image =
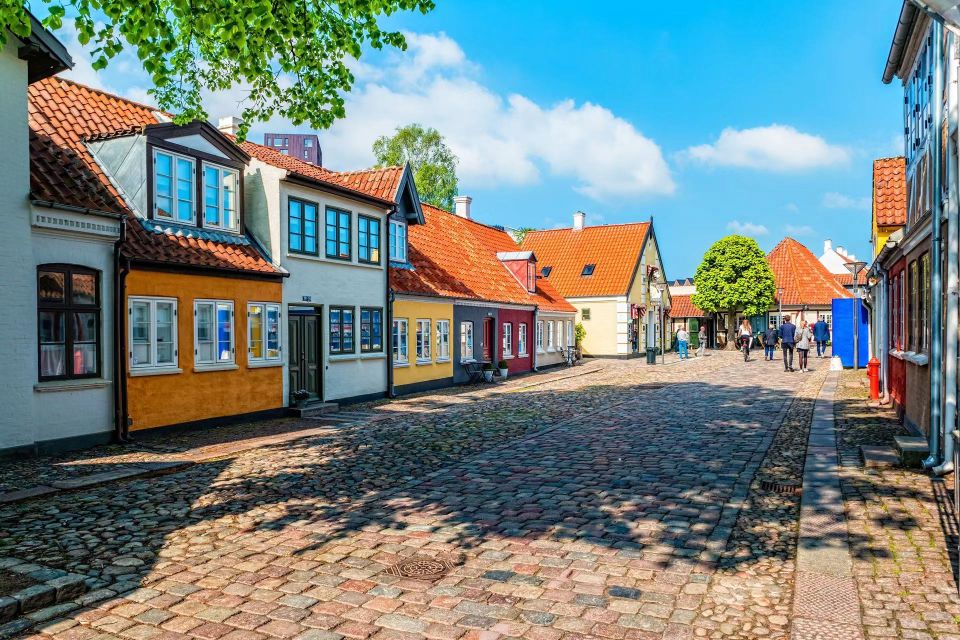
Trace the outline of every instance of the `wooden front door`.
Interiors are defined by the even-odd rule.
[[[483,360],[486,362],[493,362],[494,323],[494,319],[489,317],[484,319],[483,328],[483,343],[482,348]]]
[[[289,344],[289,377],[291,404],[293,403],[292,393],[304,389],[310,394],[309,400],[322,400],[322,381],[320,327],[320,317],[318,309],[304,312],[291,310],[288,316]]]

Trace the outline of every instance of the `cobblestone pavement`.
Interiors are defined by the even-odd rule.
[[[846,507],[854,572],[860,597],[865,635],[870,638],[960,639],[960,600],[956,577],[956,552],[958,541],[955,515],[951,506],[953,478],[936,479],[921,471],[896,468],[868,469],[844,466],[841,477]],[[841,380],[836,409],[841,450],[863,444],[892,446],[893,437],[904,432],[892,411],[866,406],[867,388],[864,376],[846,371]]]
[[[788,480],[798,461],[789,451],[802,439],[804,398],[812,398],[822,374],[784,374],[776,363],[743,362],[732,352],[661,368],[618,361],[593,374],[534,386],[431,395],[373,423],[199,465],[172,475],[111,485],[0,509],[0,553],[90,576],[92,591],[79,607],[37,625],[35,633],[62,638],[389,638],[688,638],[697,634],[719,636],[737,625],[743,637],[758,637],[781,626],[778,617],[790,592],[784,567],[789,565],[793,497],[758,496],[760,477]],[[405,578],[387,571],[396,561],[417,556],[443,559],[452,568],[434,581]]]

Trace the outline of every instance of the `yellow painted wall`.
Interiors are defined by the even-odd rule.
[[[178,299],[178,363],[181,373],[163,375],[127,376],[128,413],[132,420],[131,430],[137,430],[278,408],[283,406],[283,366],[247,368],[247,325],[246,306],[248,302],[282,302],[281,284],[277,281],[179,274],[163,272],[131,270],[126,279],[126,296],[159,296]],[[193,307],[195,299],[211,299],[230,300],[234,302],[236,362],[239,368],[234,370],[194,372],[194,322]],[[286,318],[282,322],[281,331],[286,331]],[[124,339],[129,343],[129,325]]]
[[[408,364],[404,366],[394,366],[394,386],[400,386],[453,377],[453,367],[454,341],[458,339],[457,331],[453,324],[453,305],[449,303],[437,303],[406,300],[399,298],[393,302],[393,319],[404,319],[408,320]],[[416,323],[418,319],[431,319],[431,362],[427,364],[417,364],[416,359]],[[437,362],[437,341],[436,324],[437,320],[448,320],[450,324],[449,360]]]
[[[577,310],[577,321],[583,323],[586,333],[583,343],[584,354],[594,356],[608,356],[617,354],[617,323],[618,319],[617,308],[618,302],[611,300],[569,300]],[[584,321],[582,311],[585,307],[590,310],[590,319]]]
[[[873,230],[873,257],[876,257],[885,245],[891,234],[899,228],[894,226],[893,227],[889,226],[878,227],[874,221]]]

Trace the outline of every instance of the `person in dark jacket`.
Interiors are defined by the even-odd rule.
[[[830,337],[830,331],[824,316],[820,316],[818,321],[813,325],[813,334],[816,345],[817,357],[822,358],[826,353],[826,347]]]
[[[785,371],[793,372],[793,357],[794,355],[796,326],[790,322],[790,316],[785,316],[784,321],[779,330],[779,335],[783,357]]]
[[[762,337],[765,351],[765,360],[770,361],[774,361],[774,352],[775,346],[778,340],[778,331],[775,322],[771,322],[768,327],[764,332]]]

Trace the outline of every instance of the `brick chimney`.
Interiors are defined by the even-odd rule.
[[[472,198],[469,196],[457,196],[454,198],[455,208],[455,214],[460,217],[468,219],[471,219],[471,208]]]

